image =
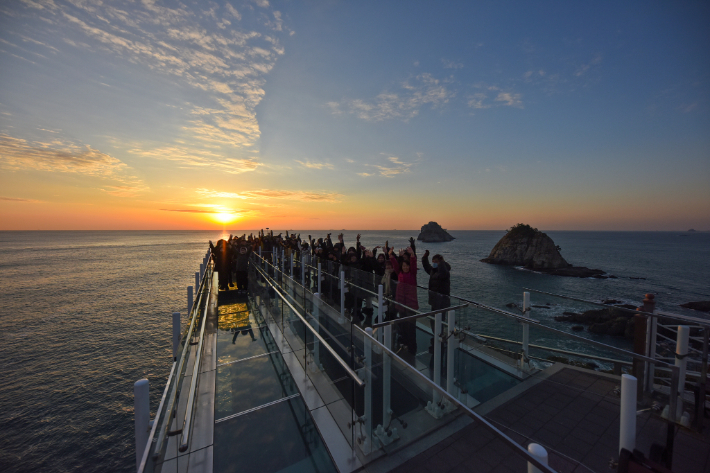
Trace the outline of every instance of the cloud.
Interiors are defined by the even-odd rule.
[[[240,12],[229,3],[219,5],[210,3],[208,11],[200,8],[190,9],[179,1],[169,7],[152,0],[128,3],[72,0],[70,5],[58,5],[51,1],[23,0],[25,10],[17,9],[19,13],[30,19],[39,16],[55,25],[51,42],[40,29],[20,38],[24,41],[38,44],[56,51],[55,37],[82,51],[102,51],[120,63],[130,63],[168,77],[173,82],[197,92],[186,96],[199,97],[200,104],[188,103],[183,121],[181,137],[191,143],[189,153],[200,156],[200,161],[214,160],[218,163],[234,157],[234,150],[256,150],[261,136],[255,109],[264,96],[266,77],[284,51],[279,36],[285,34],[281,12],[272,10],[267,0],[256,2],[263,10],[256,11],[249,6]],[[272,33],[266,34],[242,26],[258,22],[263,24],[267,17]],[[181,147],[180,143],[167,142],[155,148],[145,150],[145,156],[155,153],[157,149]],[[253,171],[255,161],[245,161],[240,168]]]
[[[393,165],[370,164],[369,166],[373,167],[379,171],[379,175],[384,177],[391,178],[400,174],[406,173],[410,172],[413,163],[408,163],[403,161],[399,158],[394,156],[390,156],[386,159]],[[364,173],[357,174],[366,178],[375,174],[363,172]]]
[[[233,17],[237,20],[241,20],[241,15],[230,3],[226,3],[225,6],[226,11]]]
[[[515,94],[507,92],[500,92],[496,97],[495,101],[499,102],[503,102],[504,105],[509,106],[517,107],[522,108],[522,102],[521,100],[522,94]]]
[[[228,192],[222,192],[214,191],[207,189],[202,188],[196,190],[197,193],[207,197],[229,198],[234,199],[247,199],[247,197],[236,193]]]
[[[146,187],[141,185],[120,185],[116,186],[106,186],[100,189],[110,195],[118,197],[132,197],[137,195],[146,190]]]
[[[183,144],[158,147],[152,147],[148,144],[138,143],[131,143],[127,150],[130,153],[140,157],[171,161],[175,162],[185,167],[199,167],[216,169],[229,174],[239,174],[256,170],[264,164],[253,158],[234,158],[224,157],[221,153],[193,144]]]
[[[246,199],[285,199],[309,202],[337,202],[343,197],[341,193],[330,192],[304,191],[275,190],[265,189],[246,191],[236,193],[216,191],[207,189],[197,189],[196,192],[206,198],[223,198]]]
[[[334,169],[334,166],[330,163],[315,163],[315,162],[295,160],[295,162],[299,163],[302,166],[311,169],[321,170],[322,169]]]
[[[19,198],[7,197],[0,196],[0,201],[20,202],[31,203],[40,203],[44,201],[32,199]]]
[[[105,177],[117,177],[119,173],[126,170],[127,166],[118,159],[94,149],[87,145],[82,146],[77,144],[54,140],[50,142],[31,142],[24,139],[16,138],[0,133],[0,166],[9,170],[23,170],[28,169],[57,172],[77,173]]]
[[[442,106],[456,95],[431,74],[425,73],[402,83],[397,91],[393,92],[389,91],[383,92],[370,101],[358,99],[344,101],[340,103],[332,102],[327,103],[333,114],[341,114],[341,106],[350,113],[363,120],[375,122],[392,119],[399,119],[408,120],[417,116],[423,106],[429,104],[434,108]]]
[[[602,62],[603,58],[601,54],[596,54],[592,60],[585,64],[580,65],[577,69],[574,74],[575,76],[580,77],[586,74],[589,70],[598,65]]]
[[[177,212],[194,213],[207,214],[211,214],[222,213],[222,211],[216,210],[209,210],[189,209],[159,209],[162,211]]]
[[[494,107],[507,106],[518,108],[523,108],[522,94],[509,91],[505,91],[496,86],[481,84],[477,84],[473,86],[481,91],[468,96],[468,107],[475,109],[486,109]]]
[[[465,66],[461,63],[457,63],[453,61],[442,58],[442,63],[444,68],[451,69],[460,69],[464,67]]]

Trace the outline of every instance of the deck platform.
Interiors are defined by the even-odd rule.
[[[610,462],[618,459],[620,399],[614,391],[618,384],[617,378],[594,371],[557,364],[495,399],[474,408],[507,435],[524,446],[532,442],[541,444],[548,449],[550,466],[561,473],[615,472],[617,467]],[[472,423],[418,454],[391,471],[397,473],[519,472],[526,471],[526,463],[499,440],[478,424]],[[710,473],[710,429],[706,428],[703,435],[676,426],[672,472],[682,473]],[[648,410],[637,416],[637,448],[647,456],[653,443],[665,445],[667,425],[655,412]]]

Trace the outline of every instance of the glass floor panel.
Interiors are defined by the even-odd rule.
[[[240,327],[224,330],[220,327],[217,336],[217,364],[219,365],[254,356],[264,354],[270,351],[267,347],[266,341],[270,341],[271,334],[266,327],[257,327],[249,325],[243,325]]]
[[[481,360],[464,351],[457,349],[455,353],[455,358],[457,378],[463,381],[461,383],[467,391],[469,395],[481,403],[485,402],[512,388],[522,381]]]
[[[217,367],[215,410],[215,420],[234,414],[271,402],[296,393],[297,389],[280,353],[272,353],[272,354]]]
[[[297,397],[215,424],[214,459],[214,471],[218,473],[257,471],[261,473],[322,472],[328,473],[337,471],[301,398]]]

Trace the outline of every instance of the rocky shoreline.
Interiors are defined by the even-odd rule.
[[[696,302],[691,302],[680,304],[680,307],[705,312],[710,312],[710,301],[694,301]]]

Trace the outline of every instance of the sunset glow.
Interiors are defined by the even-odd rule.
[[[217,213],[219,214],[214,214],[214,219],[220,223],[223,224],[228,224],[236,221],[239,217],[237,214],[223,213]]]
[[[710,11],[707,2],[604,3],[595,8],[576,3],[378,2],[295,3],[264,0],[185,5],[166,1],[88,2],[8,2],[0,11],[0,229],[193,229],[235,227],[414,229],[433,219],[450,229],[502,229],[523,221],[542,229],[599,230],[710,230],[710,44],[707,33]]]

